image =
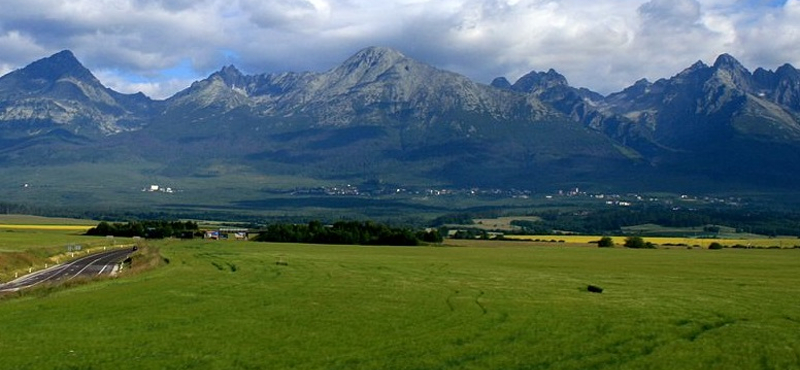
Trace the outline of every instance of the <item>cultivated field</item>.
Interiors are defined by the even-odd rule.
[[[158,243],[169,264],[155,271],[39,295],[0,301],[0,369],[19,369],[471,369],[800,369],[800,312],[800,250],[700,250],[674,249],[640,250],[583,248],[472,241],[461,247],[352,247],[232,242],[174,241]],[[605,288],[601,295],[585,291],[589,283]]]
[[[96,225],[98,221],[80,219],[44,217],[28,215],[5,215],[0,215],[0,224],[11,227],[12,226],[41,226],[70,227],[79,227],[88,228]]]
[[[782,248],[792,248],[796,246],[800,246],[800,239],[793,237],[765,238],[767,237],[751,238],[699,238],[677,237],[654,237],[644,236],[643,240],[662,246],[695,246],[706,248],[712,243],[716,242],[729,247],[737,245],[746,247],[761,248],[777,247]],[[515,240],[526,241],[557,242],[561,242],[573,244],[586,244],[598,241],[602,236],[574,235],[508,235],[504,238]],[[626,238],[625,236],[613,236],[614,243],[620,247],[624,245]]]

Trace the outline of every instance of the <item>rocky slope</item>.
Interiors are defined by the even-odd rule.
[[[7,137],[12,136],[23,138],[49,132],[51,129],[58,128],[70,133],[83,136],[109,135],[139,129],[148,122],[152,111],[157,107],[156,103],[142,94],[127,95],[118,93],[104,86],[85,68],[80,64],[71,52],[63,51],[50,57],[35,62],[23,69],[12,72],[0,78],[0,134]]]

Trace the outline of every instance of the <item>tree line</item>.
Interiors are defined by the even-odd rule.
[[[369,221],[340,221],[330,225],[324,225],[318,221],[312,221],[307,224],[271,224],[259,233],[255,240],[266,242],[302,243],[321,244],[370,245],[415,246],[424,243],[438,243],[443,240],[438,230],[422,231],[415,232],[411,229],[405,228],[390,227],[386,225]]]
[[[117,223],[101,222],[95,227],[88,230],[85,235],[103,236],[132,237],[139,237],[157,239],[171,237],[191,237],[200,230],[197,223],[190,221],[183,222],[179,221],[149,220],[147,221],[132,221],[125,223]]]
[[[623,208],[592,210],[580,212],[551,210],[533,213],[530,215],[540,217],[541,221],[516,220],[511,223],[521,228],[521,233],[543,235],[552,233],[556,230],[565,230],[585,234],[620,234],[623,227],[645,224],[655,224],[667,227],[703,227],[707,225],[726,225],[741,233],[752,233],[771,236],[782,235],[800,236],[800,212],[779,212],[764,210],[719,209],[683,209],[675,210],[663,207],[632,207]],[[704,230],[712,233],[720,230]]]

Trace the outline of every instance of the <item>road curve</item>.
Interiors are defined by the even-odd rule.
[[[5,292],[11,292],[31,287],[47,282],[51,282],[68,281],[79,276],[95,276],[103,274],[110,274],[115,271],[118,264],[126,259],[134,250],[131,248],[124,248],[93,254],[59,265],[27,275],[5,284],[0,284],[0,293]]]

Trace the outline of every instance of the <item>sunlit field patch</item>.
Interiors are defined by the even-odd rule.
[[[89,229],[94,226],[78,225],[38,225],[30,224],[26,225],[22,224],[0,224],[0,230],[47,230],[70,231],[85,231]]]
[[[659,246],[698,246],[704,248],[715,242],[729,247],[736,246],[768,248],[770,247],[791,248],[796,245],[800,245],[800,239],[787,237],[775,238],[742,239],[728,238],[694,238],[672,237],[652,237],[644,236],[644,240],[655,244]],[[550,242],[555,241],[557,242],[587,244],[596,242],[603,236],[575,235],[505,235],[506,239]],[[612,238],[617,246],[623,246],[626,240],[626,236],[613,236]]]

